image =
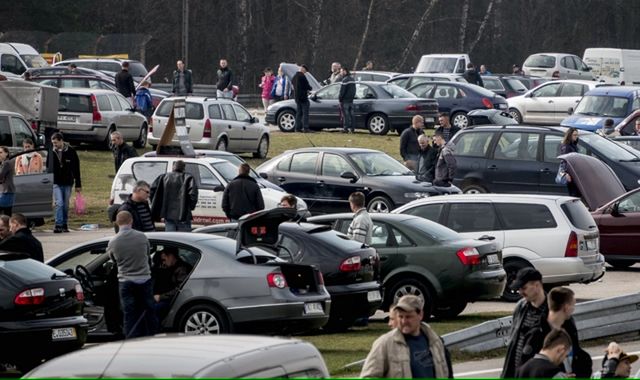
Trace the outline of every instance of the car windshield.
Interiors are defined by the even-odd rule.
[[[443,241],[460,240],[464,238],[461,235],[445,226],[420,217],[416,217],[405,220],[403,223],[413,227],[423,232],[429,236],[433,239],[439,241]]]
[[[416,98],[416,95],[394,84],[385,84],[380,86],[381,89],[387,93],[390,97],[395,98]]]
[[[139,62],[137,62],[129,61],[129,73],[134,77],[143,77],[147,75],[147,70],[143,64]]]
[[[25,62],[29,68],[40,68],[47,67],[49,66],[45,59],[41,56],[40,55],[36,55],[24,54],[26,55],[21,55],[22,58]]]
[[[581,134],[579,138],[581,142],[586,143],[591,148],[598,151],[602,157],[606,157],[613,160],[620,161],[636,161],[640,160],[640,152],[635,152],[632,148],[627,149],[608,139],[595,134]]]
[[[356,164],[360,170],[370,176],[392,176],[411,175],[414,173],[387,154],[380,152],[378,153],[367,152],[363,153],[353,153],[348,155]]]
[[[420,61],[417,68],[416,73],[453,73],[457,62],[457,58],[453,57],[423,57]]]
[[[554,56],[546,55],[532,55],[525,61],[524,66],[530,67],[543,68],[551,68],[555,67],[556,58]]]
[[[227,182],[231,182],[238,174],[238,166],[235,165],[228,161],[224,161],[226,162],[212,163],[211,165]],[[251,170],[250,172],[250,176],[255,179],[259,178],[255,171]]]
[[[575,109],[575,114],[594,116],[611,117],[622,118],[626,117],[628,109],[629,99],[625,97],[602,96],[592,95],[585,95]]]

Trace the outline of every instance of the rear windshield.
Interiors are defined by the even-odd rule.
[[[556,63],[556,59],[554,56],[546,55],[532,55],[525,61],[524,66],[530,67],[545,68],[551,68],[555,67]]]
[[[586,230],[596,229],[596,223],[587,209],[581,201],[577,199],[562,203],[561,208],[573,226],[579,229]]]
[[[92,107],[90,99],[90,96],[86,95],[72,94],[60,94],[59,101],[59,111],[69,112],[92,113]]]
[[[339,232],[333,230],[324,231],[313,233],[313,237],[326,244],[336,248],[336,251],[351,252],[360,249],[362,245],[362,243],[349,239],[347,236]]]
[[[200,120],[204,118],[204,109],[202,105],[196,103],[186,102],[186,118],[189,119]],[[163,101],[160,105],[156,111],[155,115],[162,117],[168,117],[173,109],[173,101]]]
[[[66,274],[54,268],[39,262],[32,259],[19,259],[17,260],[0,260],[0,271],[11,273],[16,277],[26,282],[30,282],[50,279],[55,274],[59,276],[64,276]]]
[[[142,63],[129,61],[129,73],[134,77],[144,77],[146,76],[148,72],[144,65]]]

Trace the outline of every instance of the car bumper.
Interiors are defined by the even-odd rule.
[[[507,275],[503,268],[499,269],[474,271],[464,277],[463,285],[461,288],[457,288],[455,292],[448,292],[444,295],[446,299],[452,298],[457,299],[464,295],[469,302],[499,298],[503,293],[506,283]]]
[[[255,305],[244,307],[234,307],[228,308],[228,312],[236,328],[240,330],[255,332],[299,333],[322,327],[327,323],[332,307],[332,301],[324,299],[323,300],[304,302],[293,302],[263,305]],[[310,313],[306,311],[306,304],[319,303],[322,307],[322,313]]]
[[[380,285],[375,282],[368,282],[370,283],[346,285],[326,286],[331,296],[331,319],[353,319],[371,316],[380,308],[382,301],[382,294]]]
[[[270,124],[276,124],[276,114],[274,113],[267,113],[265,117],[265,121]]]
[[[551,284],[588,283],[598,280],[605,274],[605,260],[603,254],[598,254],[594,260],[587,262],[581,258],[566,258],[548,259],[532,260],[531,263],[542,275],[544,284]]]

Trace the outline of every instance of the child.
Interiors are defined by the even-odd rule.
[[[264,108],[265,114],[268,107],[271,103],[271,91],[275,77],[274,77],[272,69],[268,67],[264,69],[264,75],[261,79],[261,83],[259,86],[262,90],[261,97]]]

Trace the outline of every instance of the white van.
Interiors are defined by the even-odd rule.
[[[590,67],[595,79],[604,83],[620,85],[635,85],[640,84],[640,50],[633,50],[613,48],[589,48],[584,51],[583,60]]]
[[[17,75],[22,75],[28,68],[39,68],[49,66],[45,59],[32,47],[30,45],[19,43],[0,43],[0,72],[6,72]]]
[[[467,65],[471,60],[467,54],[430,54],[428,55],[423,55],[420,60],[415,70],[415,73],[453,73],[462,74],[465,72]]]

